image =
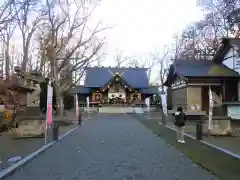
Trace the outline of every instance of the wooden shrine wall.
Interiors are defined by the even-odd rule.
[[[172,90],[172,107],[174,111],[175,109],[176,111],[177,107],[182,107],[184,111],[185,110],[187,109],[187,88],[179,88],[181,89],[176,89]]]
[[[186,88],[187,90],[187,111],[201,111],[202,107],[202,88],[201,86],[195,87],[191,87],[191,86]]]

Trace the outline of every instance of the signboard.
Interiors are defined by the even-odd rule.
[[[240,119],[240,106],[236,106],[232,105],[233,106],[228,106],[227,109],[228,116],[232,118],[233,119]]]
[[[171,87],[173,88],[171,89],[177,89],[178,88],[185,87],[187,85],[185,81],[181,80],[178,80],[174,82]]]

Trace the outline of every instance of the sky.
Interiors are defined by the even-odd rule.
[[[91,19],[93,24],[102,21],[104,26],[109,26],[114,27],[105,31],[105,34],[107,43],[103,51],[109,56],[116,54],[117,49],[124,52],[124,55],[129,56],[144,56],[155,50],[161,51],[165,45],[170,45],[173,41],[173,34],[180,31],[188,24],[201,18],[201,12],[196,6],[196,0],[101,0],[101,4],[96,9]]]
[[[157,51],[160,55],[164,47],[174,43],[173,36],[174,34],[178,33],[188,24],[201,19],[202,15],[199,8],[197,8],[196,3],[197,0],[102,0],[101,4],[94,13],[93,19],[96,21],[100,19],[105,25],[114,26],[110,30],[106,31],[107,43],[104,48],[105,54],[103,64],[105,66],[115,66],[114,60],[116,56],[116,50],[123,51],[123,55],[142,59],[152,58],[149,55]],[[151,82],[158,78],[160,66],[155,66],[152,70]]]
[[[141,59],[149,58],[150,53],[156,51],[161,52],[164,46],[169,45],[173,43],[173,35],[178,32],[180,32],[187,24],[201,19],[202,15],[200,11],[196,6],[196,0],[101,0],[100,6],[95,10],[91,19],[93,24],[101,20],[104,25],[114,27],[105,31],[105,34],[107,43],[103,50],[106,55],[103,65],[106,66],[113,66],[116,50],[123,51],[123,56],[129,56]]]
[[[196,0],[103,0],[100,6],[96,11],[94,15],[105,23],[114,26],[111,30],[108,30],[107,35],[108,44],[106,50],[110,54],[115,53],[117,49],[124,51],[125,54],[130,55],[139,55],[148,53],[154,49],[162,49],[164,45],[170,44],[172,41],[172,37],[174,33],[180,31],[187,24],[192,22],[201,18],[200,10],[196,6]]]

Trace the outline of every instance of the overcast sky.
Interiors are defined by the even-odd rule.
[[[166,44],[170,44],[172,41],[172,36],[176,31],[180,31],[186,24],[194,21],[195,20],[200,19],[201,15],[200,11],[196,8],[196,0],[103,0],[102,4],[95,13],[95,17],[96,16],[104,21],[105,23],[114,25],[114,28],[108,32],[108,45],[107,50],[110,54],[115,52],[116,48],[124,50],[126,54],[133,55],[138,55],[147,53],[152,50],[157,48],[159,49]]]
[[[116,65],[114,63],[116,49],[123,51],[125,56],[133,56],[140,59],[147,59],[150,53],[156,51],[162,52],[163,46],[173,43],[173,34],[182,30],[186,24],[193,22],[201,18],[200,10],[196,6],[196,0],[102,0],[101,5],[97,8],[92,17],[93,24],[101,20],[106,24],[115,27],[105,32],[105,36],[107,37],[107,44],[103,50],[107,55],[106,60],[103,65],[108,66]],[[18,45],[18,38],[15,38],[14,44]]]

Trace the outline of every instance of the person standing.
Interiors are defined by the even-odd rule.
[[[183,111],[182,107],[178,107],[176,112],[175,113],[175,124],[174,122],[176,129],[177,137],[177,141],[180,143],[185,143],[184,138],[184,129],[186,118],[185,113]]]

